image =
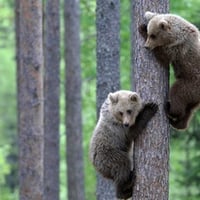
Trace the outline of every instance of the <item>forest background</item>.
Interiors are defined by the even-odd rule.
[[[15,40],[15,6],[13,0],[0,0],[0,75],[1,73],[0,83],[0,143],[0,200],[18,200],[18,183],[17,176],[18,158],[17,154],[18,150],[17,143],[17,124],[16,71]],[[88,148],[89,142],[96,120],[96,39],[95,12],[96,2],[93,0],[89,1],[84,0],[80,1],[81,16],[81,28],[80,32],[81,42],[81,57],[82,79],[82,105],[83,131],[84,163],[85,185],[85,194],[87,200],[95,200],[95,188],[96,179],[95,172],[88,158]],[[200,112],[197,112],[188,130],[184,132],[179,132],[171,131],[170,148],[170,200],[200,200],[200,125]],[[130,14],[130,1],[121,1],[121,30],[120,34],[121,40],[121,55],[120,59],[121,87],[124,89],[130,89],[130,65],[131,61],[130,50]],[[66,156],[64,111],[65,107],[64,88],[64,46],[63,42],[64,28],[63,22],[61,19],[61,68],[60,72],[61,82],[60,88],[61,92],[60,97],[60,120],[61,118],[60,127],[60,200],[67,199],[67,189],[66,178]],[[200,28],[200,1],[192,0],[170,0],[170,12],[180,15],[193,23]],[[63,6],[61,1],[60,13],[63,17]],[[173,82],[173,72],[171,72],[170,81]]]

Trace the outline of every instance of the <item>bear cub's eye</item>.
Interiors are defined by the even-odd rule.
[[[156,39],[156,35],[152,34],[150,36],[151,39],[155,40]]]
[[[131,115],[132,111],[133,110],[127,110],[127,114]]]

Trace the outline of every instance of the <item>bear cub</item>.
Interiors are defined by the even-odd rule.
[[[169,95],[169,99],[166,105],[166,111],[171,124],[175,129],[183,130],[187,128],[190,120],[193,113],[198,107],[200,103],[200,34],[198,29],[192,24],[181,17],[173,14],[160,14],[149,12],[145,12],[145,18],[146,22],[139,28],[140,32],[146,39],[145,47],[149,49],[154,51],[155,55],[163,62],[171,63],[173,67],[176,80],[170,89]]]
[[[139,95],[135,92],[123,90],[121,90],[113,93],[109,93],[101,108],[100,112],[100,116],[96,126],[93,133],[90,143],[90,151],[89,149],[90,158],[96,170],[105,177],[114,181],[116,188],[116,194],[117,198],[124,199],[130,198],[132,195],[132,189],[134,182],[135,177],[134,171],[131,167],[131,160],[129,154],[132,144],[134,140],[145,128],[147,124],[155,114],[158,110],[158,106],[153,103],[148,103],[143,105],[142,101]]]

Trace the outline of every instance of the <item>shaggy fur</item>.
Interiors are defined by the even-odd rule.
[[[149,49],[154,51],[156,56],[163,62],[167,62],[172,64],[174,71],[176,79],[175,83],[171,87],[169,96],[169,100],[166,105],[166,111],[172,126],[177,129],[186,129],[193,113],[198,107],[200,102],[200,37],[199,30],[192,24],[179,16],[171,14],[158,14],[150,12],[146,12],[145,17],[146,23],[140,26],[140,33],[144,36],[146,40],[145,47]]]
[[[100,112],[100,117],[93,133],[90,144],[90,157],[93,164],[97,171],[101,173],[105,177],[114,181],[116,188],[116,197],[122,199],[126,199],[132,196],[132,189],[134,182],[135,177],[134,171],[131,167],[131,161],[129,156],[129,152],[131,148],[133,140],[141,133],[146,126],[148,122],[154,115],[157,112],[158,108],[157,104],[149,103],[143,106],[140,98],[138,94],[134,92],[128,91],[118,91],[114,93],[110,93],[105,101],[102,106]]]

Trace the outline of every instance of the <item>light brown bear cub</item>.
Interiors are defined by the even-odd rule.
[[[140,29],[141,33],[147,38],[146,39],[145,47],[151,50],[153,50],[162,61],[167,61],[173,65],[173,67],[176,79],[170,90],[169,99],[166,106],[166,110],[172,126],[177,129],[186,129],[191,118],[192,114],[197,108],[200,102],[200,34],[198,29],[192,24],[181,17],[173,14],[160,14],[149,12],[145,12],[146,25],[141,25]],[[145,35],[145,31],[147,32],[146,37]]]
[[[129,152],[133,141],[145,128],[148,122],[154,115],[158,111],[158,107],[155,103],[150,103],[143,105],[142,101],[139,95],[135,92],[128,91],[124,90],[121,90],[113,93],[110,93],[105,101],[102,106],[100,111],[100,115],[99,119],[92,136],[90,144],[90,157],[95,169],[105,177],[114,181],[116,188],[116,194],[117,198],[126,199],[132,196],[132,189],[134,182],[134,172],[131,166],[131,161],[129,156]]]

